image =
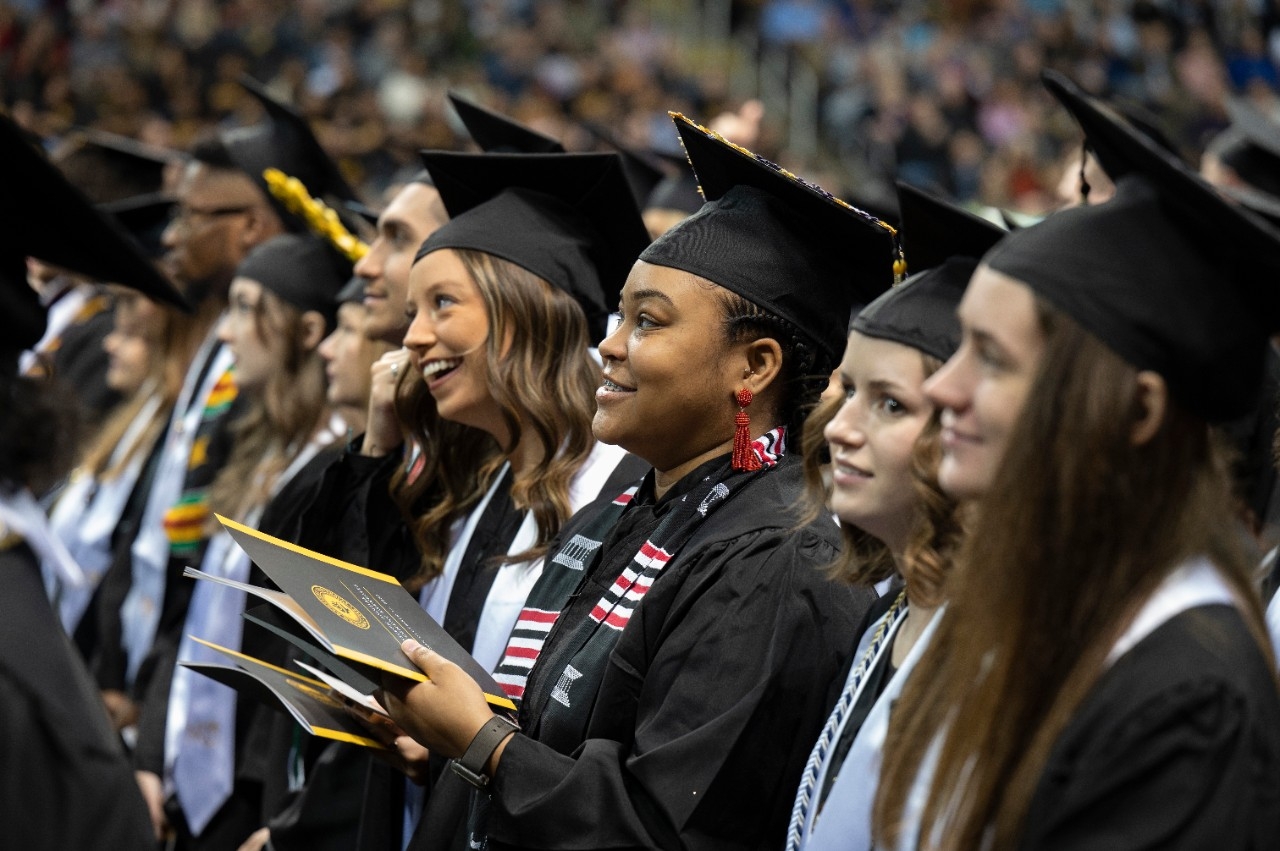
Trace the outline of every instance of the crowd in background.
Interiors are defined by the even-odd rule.
[[[1037,76],[1042,66],[1061,69],[1095,92],[1143,106],[1164,123],[1171,138],[1193,161],[1209,138],[1228,124],[1223,104],[1237,94],[1274,113],[1280,106],[1280,5],[1269,0],[912,0],[696,0],[461,0],[129,0],[52,2],[13,0],[0,7],[0,86],[4,106],[22,125],[50,139],[79,124],[183,149],[208,127],[252,124],[260,114],[234,81],[246,71],[306,114],[354,184],[373,200],[426,148],[457,148],[465,137],[446,108],[445,91],[458,89],[583,151],[602,144],[587,128],[606,127],[615,140],[639,149],[678,150],[667,109],[706,119],[761,94],[768,109],[756,149],[873,207],[890,199],[893,174],[965,201],[1036,213],[1051,209],[1060,163],[1079,135],[1042,92]],[[789,84],[811,78],[812,92]]]

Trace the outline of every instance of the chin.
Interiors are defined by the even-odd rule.
[[[966,500],[981,497],[987,488],[987,476],[983,475],[982,471],[967,469],[960,465],[944,459],[938,473],[938,483],[943,492],[955,500]]]

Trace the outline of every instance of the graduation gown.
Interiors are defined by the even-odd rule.
[[[1173,617],[1125,654],[1104,674],[1055,743],[1028,812],[1021,849],[1043,851],[1064,849],[1211,849],[1225,851],[1273,849],[1280,845],[1280,702],[1274,676],[1236,609],[1222,605],[1196,607]]]
[[[362,849],[401,849],[405,778],[358,747],[295,735],[293,719],[263,708],[254,723],[263,786],[264,822],[271,828],[273,848],[340,849],[355,847]],[[388,572],[404,580],[417,571],[421,555],[389,492],[390,479],[403,461],[400,452],[383,458],[366,458],[349,450],[335,449],[318,457],[306,473],[279,494],[262,518],[263,530],[353,563]],[[495,484],[491,498],[458,523],[457,532],[470,526],[470,535],[456,535],[455,547],[462,547],[460,562],[428,586],[420,596],[431,596],[429,610],[467,651],[476,652],[476,642],[492,645],[492,638],[478,633],[490,619],[502,621],[500,596],[511,592],[488,555],[523,551],[519,536],[531,534],[525,513],[514,509],[509,500],[510,474]],[[575,478],[570,497],[576,506],[637,479],[647,466],[610,446],[598,445]],[[291,790],[283,783],[289,758],[300,758],[307,781],[303,788]],[[503,572],[522,572],[521,564],[502,567]],[[504,646],[507,625],[496,647]],[[284,658],[299,655],[290,649]]]
[[[61,628],[42,588],[38,560],[24,544],[0,550],[0,579],[5,585],[0,597],[0,755],[0,831],[5,847],[30,851],[105,848],[125,850],[156,848],[146,809],[118,739],[112,732],[93,684]]]
[[[619,524],[641,522],[617,540],[606,539],[602,555],[571,599],[529,680],[521,715],[526,731],[509,741],[493,781],[487,832],[491,848],[780,848],[796,785],[811,742],[827,716],[826,685],[842,668],[855,642],[857,625],[875,595],[828,582],[821,567],[833,562],[839,543],[838,529],[828,518],[798,530],[793,509],[803,489],[799,457],[787,456],[774,469],[754,478],[711,514],[656,578],[613,647],[585,729],[577,735],[542,736],[538,714],[556,685],[557,639],[569,635],[610,585],[669,506],[709,471],[700,467],[671,489],[661,504],[645,510],[645,487]],[[449,815],[432,808],[418,835],[446,826]],[[454,836],[430,839],[423,848],[459,841]],[[593,696],[574,693],[575,702]],[[574,534],[573,522],[561,537]]]

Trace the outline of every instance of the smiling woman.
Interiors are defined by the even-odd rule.
[[[520,734],[493,716],[473,682],[423,649],[414,655],[431,680],[415,688],[386,682],[387,705],[406,731],[440,755],[460,758],[457,774],[488,791],[468,805],[456,776],[434,792],[416,847],[491,848],[719,847],[776,848],[781,842],[794,786],[804,760],[794,740],[815,734],[825,713],[824,690],[848,653],[854,625],[873,595],[831,585],[816,568],[835,558],[836,527],[827,519],[799,527],[793,508],[801,493],[800,457],[789,445],[789,435],[817,397],[843,346],[846,318],[854,298],[869,299],[889,285],[894,242],[886,226],[681,118],[676,122],[709,203],[642,253],[620,291],[618,324],[599,346],[604,368],[593,425],[596,437],[636,453],[653,467],[647,476],[577,514],[562,529],[512,634],[496,677],[520,705]],[[457,360],[469,341],[461,335],[441,356]],[[850,279],[849,268],[870,270]]]

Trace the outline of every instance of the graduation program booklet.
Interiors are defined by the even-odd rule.
[[[219,516],[219,520],[233,540],[281,590],[276,591],[205,574],[194,568],[185,568],[184,575],[237,587],[277,606],[302,627],[327,651],[360,667],[393,674],[420,682],[427,679],[399,648],[402,642],[411,638],[461,667],[481,688],[492,707],[514,712],[515,706],[489,672],[436,623],[394,577],[319,554]]]
[[[385,715],[376,704],[335,687],[324,677],[309,677],[277,667],[221,646],[196,638],[198,642],[228,657],[228,664],[183,661],[178,663],[260,701],[284,710],[311,735],[385,751],[386,746],[369,736],[366,728],[348,713],[343,700],[353,703],[373,723]]]

